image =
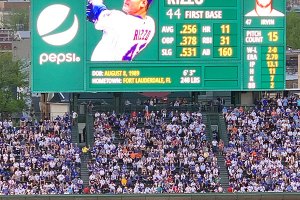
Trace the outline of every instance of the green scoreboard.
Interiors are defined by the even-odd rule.
[[[141,9],[147,0],[134,1],[130,0],[103,0],[92,0],[93,5],[97,5],[101,11],[99,16],[92,22],[88,21],[86,13],[92,8],[87,6],[88,0],[75,1],[71,0],[32,0],[32,66],[31,75],[32,91],[37,92],[130,92],[153,91],[252,91],[285,90],[285,61],[286,31],[285,14],[286,0],[153,0],[145,16],[134,16],[128,17],[129,13],[125,8],[137,4]],[[150,23],[152,18],[154,28],[136,27],[136,21],[141,21],[145,24]],[[135,33],[129,36],[131,29]],[[99,47],[105,44],[107,48]]]

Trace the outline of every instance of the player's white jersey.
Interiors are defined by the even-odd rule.
[[[102,30],[103,34],[102,38],[94,50],[90,61],[114,61],[131,60],[142,50],[147,46],[152,39],[154,35],[155,31],[155,25],[154,21],[151,17],[147,16],[143,20],[142,18],[126,14],[120,11],[114,10],[104,10],[100,15],[97,22],[95,24],[95,28],[98,30]]]
[[[257,17],[264,16],[269,17],[276,16],[280,17],[284,16],[284,14],[274,9],[273,8],[271,12],[262,12],[258,14],[256,10],[253,10],[245,15],[245,16],[249,17],[247,16],[252,17]]]

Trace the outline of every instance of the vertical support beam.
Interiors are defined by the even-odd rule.
[[[118,93],[117,92],[113,93],[113,101],[116,114],[117,113],[119,113],[123,111],[123,108],[121,103],[122,101],[122,93]]]
[[[70,95],[70,101],[69,99],[70,107],[70,113],[71,115],[73,110],[74,111],[78,113],[79,113],[79,107],[78,103],[79,93],[72,93],[68,94]]]

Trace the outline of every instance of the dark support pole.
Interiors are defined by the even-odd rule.
[[[73,110],[78,113],[79,113],[78,100],[79,94],[77,93],[73,93],[73,106],[74,106]]]
[[[85,111],[86,115],[86,127],[84,138],[86,145],[88,145],[90,141],[89,140],[89,135],[92,134],[92,131],[90,127],[90,123],[92,123],[90,120],[90,119],[92,115],[92,111],[91,113],[89,109],[88,108],[86,113]]]
[[[73,110],[74,111],[78,113],[79,113],[79,109],[78,102],[79,94],[77,93],[71,93],[70,96],[70,112],[71,114]]]
[[[122,108],[121,99],[122,101],[122,93],[113,93],[113,101],[116,114],[117,113],[121,113],[123,109]]]
[[[198,103],[198,100],[199,92],[192,92],[192,102],[194,103]]]

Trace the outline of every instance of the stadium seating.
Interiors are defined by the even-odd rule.
[[[71,143],[71,124],[69,115],[66,114],[53,120],[43,120],[39,122],[34,122],[22,120],[21,126],[17,128],[13,127],[11,122],[6,120],[0,123],[0,194],[5,195],[18,195],[51,194],[80,194],[82,191],[83,184],[80,178],[80,168],[81,164],[80,155],[81,152],[79,148]]]
[[[229,138],[230,138],[228,147],[225,148],[224,153],[226,158],[226,162],[229,172],[230,183],[232,191],[243,192],[300,192],[300,186],[299,160],[300,156],[300,134],[299,111],[297,105],[297,101],[294,96],[287,98],[282,98],[272,99],[264,98],[257,107],[247,110],[240,108],[229,109],[225,114],[227,125]]]
[[[146,194],[153,193],[188,193],[211,192],[222,192],[223,190],[219,183],[219,169],[217,163],[217,159],[212,150],[212,146],[206,139],[205,125],[202,122],[202,115],[198,112],[169,112],[164,110],[160,111],[149,111],[144,114],[133,112],[128,114],[118,115],[114,113],[95,113],[94,132],[95,143],[91,152],[92,158],[88,164],[88,168],[90,172],[89,182],[91,194],[137,194],[142,193]]]

